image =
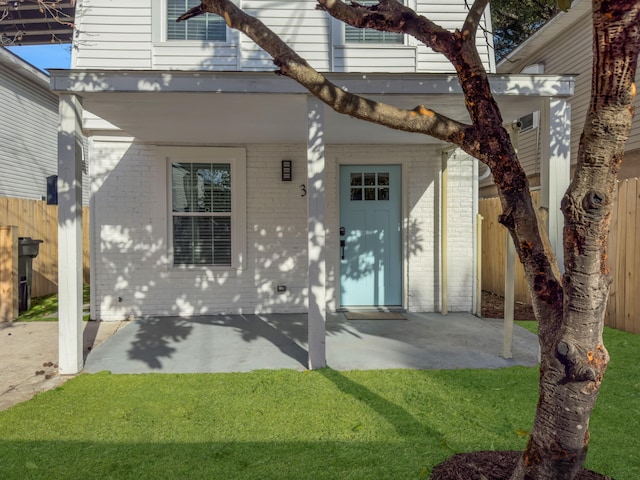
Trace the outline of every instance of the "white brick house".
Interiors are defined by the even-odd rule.
[[[61,98],[60,177],[69,186],[62,198],[70,214],[60,227],[66,270],[61,273],[60,285],[66,292],[59,317],[71,319],[61,326],[61,372],[72,373],[82,366],[79,346],[79,282],[76,275],[78,222],[75,208],[79,176],[72,139],[83,132],[90,137],[92,271],[91,310],[93,319],[116,320],[137,316],[206,315],[222,313],[271,313],[308,312],[310,367],[324,366],[324,323],[327,311],[356,308],[385,308],[412,311],[473,311],[475,288],[475,223],[478,167],[474,159],[428,137],[394,131],[338,115],[321,104],[291,80],[273,75],[271,62],[261,49],[214,18],[199,17],[177,27],[171,20],[195,3],[182,0],[79,0],[72,71],[52,71],[52,87]],[[403,35],[386,36],[349,29],[315,9],[315,1],[242,0],[240,6],[259,17],[335,83],[351,91],[410,108],[423,103],[460,121],[468,119],[457,81],[447,61]],[[511,116],[553,98],[562,103],[573,92],[571,77],[494,76],[492,87]],[[466,14],[465,1],[408,2],[448,28],[460,27]],[[494,70],[492,51],[483,34],[478,34],[479,51],[489,72]]]

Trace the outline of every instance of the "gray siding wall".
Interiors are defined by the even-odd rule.
[[[13,197],[39,200],[46,195],[46,177],[57,173],[57,143],[58,101],[57,96],[41,85],[34,82],[15,72],[4,64],[0,64],[0,138],[0,196]]]
[[[545,65],[544,74],[571,74],[576,75],[574,96],[570,99],[571,107],[571,157],[572,165],[576,162],[580,137],[584,127],[585,118],[589,107],[591,86],[592,52],[592,28],[590,14],[585,14],[572,25],[532,54],[524,58],[518,58],[516,62],[503,64],[499,71],[507,73],[517,73],[527,65],[540,63]],[[540,145],[524,135],[520,138],[520,156],[529,175],[539,174],[540,162]],[[635,121],[626,148],[626,152],[631,152],[640,148],[640,122]],[[636,108],[640,107],[640,100],[636,99],[635,104]],[[640,80],[639,74],[635,81]]]
[[[165,0],[79,0],[77,11],[77,37],[72,64],[74,68],[188,70],[274,70],[273,65],[268,55],[245,36],[233,31],[227,30],[227,42],[177,41],[166,41]],[[344,26],[316,8],[316,0],[238,0],[239,4],[249,13],[257,16],[317,69],[321,71],[360,72],[453,72],[452,67],[443,56],[434,53],[411,38],[407,38],[404,45],[370,45],[346,44],[342,41]],[[445,27],[452,30],[462,26],[467,9],[463,0],[430,2],[423,0],[408,0],[409,4]],[[488,69],[493,69],[492,52],[481,30],[478,35],[479,51]]]

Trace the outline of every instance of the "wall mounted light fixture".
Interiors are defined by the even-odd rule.
[[[282,181],[292,181],[292,161],[290,160],[282,160],[281,165],[281,177]]]

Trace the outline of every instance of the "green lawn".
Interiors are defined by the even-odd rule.
[[[313,372],[263,371],[243,374],[143,375],[82,375],[57,388],[0,414],[0,478],[201,479],[339,479],[427,479],[433,466],[456,452],[490,449],[524,449],[536,402],[537,369],[518,367],[499,370],[414,371],[408,370],[338,372],[328,369]],[[605,338],[613,357],[591,424],[592,441],[587,466],[619,480],[640,479],[639,437],[640,425],[640,337],[608,329]]]
[[[58,321],[57,315],[58,311],[58,294],[52,294],[45,296],[31,298],[31,308],[27,311],[21,313],[17,320],[20,321],[30,322],[37,321]],[[90,300],[90,289],[89,285],[83,285],[83,303],[88,304]],[[89,315],[84,315],[83,320],[89,320]]]

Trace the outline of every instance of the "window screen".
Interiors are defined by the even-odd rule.
[[[213,41],[226,41],[226,25],[223,19],[216,15],[210,14],[206,14],[195,17],[183,22],[177,23],[176,20],[179,16],[191,8],[200,5],[200,0],[167,0],[167,40],[190,40]]]

